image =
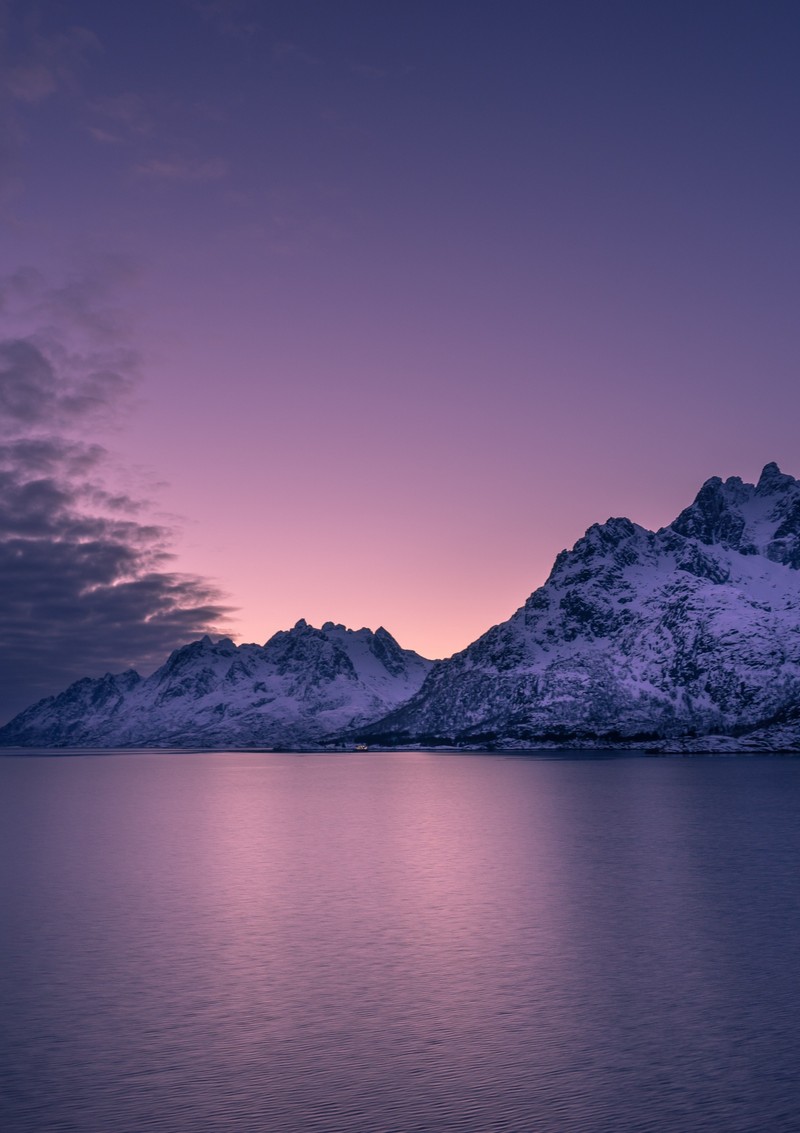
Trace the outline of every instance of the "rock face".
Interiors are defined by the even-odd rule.
[[[707,480],[693,503],[669,526],[653,533],[623,518],[592,526],[570,551],[559,554],[549,578],[508,621],[494,627],[461,653],[435,665],[418,693],[407,703],[364,732],[363,739],[386,743],[492,744],[501,747],[645,745],[659,750],[800,750],[800,483],[769,463],[755,486],[736,478]]]
[[[237,647],[229,638],[213,642],[207,637],[173,652],[164,665],[145,680],[133,670],[119,675],[78,681],[64,692],[33,705],[0,730],[0,743],[8,745],[102,747],[137,746],[311,746],[330,735],[351,730],[403,703],[419,688],[432,663],[399,645],[385,629],[353,631],[329,622],[317,630],[301,620],[292,630],[277,633],[264,645],[245,644]]]

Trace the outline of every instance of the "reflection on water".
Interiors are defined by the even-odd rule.
[[[800,1129],[794,1078],[800,1015],[798,863],[800,847],[800,762],[791,760],[538,759],[408,753],[393,755],[130,755],[0,759],[0,1127],[13,1133],[208,1130],[409,1132],[413,1130],[778,1131]]]

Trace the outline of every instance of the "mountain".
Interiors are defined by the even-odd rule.
[[[403,650],[385,629],[356,631],[328,622],[319,630],[301,620],[291,630],[275,634],[265,645],[245,644],[237,646],[228,638],[214,642],[208,637],[174,651],[163,666],[146,679],[134,671],[76,682],[60,695],[40,701],[0,729],[0,745],[114,747],[123,746],[313,746],[329,735],[351,730],[398,706],[418,690],[432,663],[410,650]]]
[[[768,463],[756,486],[735,477],[708,479],[689,507],[669,526],[653,533],[621,517],[591,527],[573,548],[558,555],[549,578],[508,621],[494,627],[462,652],[435,664],[415,697],[361,733],[364,740],[383,744],[428,743],[491,745],[501,747],[645,745],[656,750],[800,750],[800,482]]]
[[[714,477],[705,482],[694,501],[668,527],[652,532],[622,517],[591,527],[572,549],[558,555],[549,578],[512,617],[448,660],[434,663],[400,647],[384,629],[351,631],[329,622],[317,630],[303,621],[260,646],[204,639],[174,652],[162,667],[145,680],[133,672],[82,681],[26,710],[0,730],[0,744],[59,746],[311,746],[352,739],[385,746],[445,744],[504,748],[642,746],[655,751],[800,751],[800,482],[768,463],[756,485]]]

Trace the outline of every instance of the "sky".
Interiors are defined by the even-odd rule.
[[[386,627],[404,645],[431,657],[448,656],[509,615],[545,580],[556,554],[596,522],[621,514],[654,529],[671,521],[712,474],[754,480],[768,460],[799,475],[800,9],[795,2],[570,0],[144,0],[122,5],[100,0],[0,0],[0,719],[80,678],[133,666],[148,673],[173,649],[208,629],[259,643],[298,620]]]

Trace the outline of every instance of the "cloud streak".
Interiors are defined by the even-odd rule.
[[[38,333],[7,335],[0,343],[0,720],[80,677],[133,667],[152,668],[176,645],[216,628],[227,612],[214,585],[171,570],[170,529],[141,519],[147,505],[108,485],[110,463],[105,448],[80,436],[114,414],[132,383],[131,352],[115,339],[109,317],[93,311],[90,299],[102,290],[97,281],[75,281],[67,288],[45,289],[39,276],[17,274],[0,287],[0,298],[26,291],[35,309],[60,318]]]
[[[226,178],[229,172],[227,162],[220,158],[199,158],[195,159],[176,156],[165,158],[151,158],[139,163],[134,169],[139,175],[156,180],[179,182],[210,182]]]

